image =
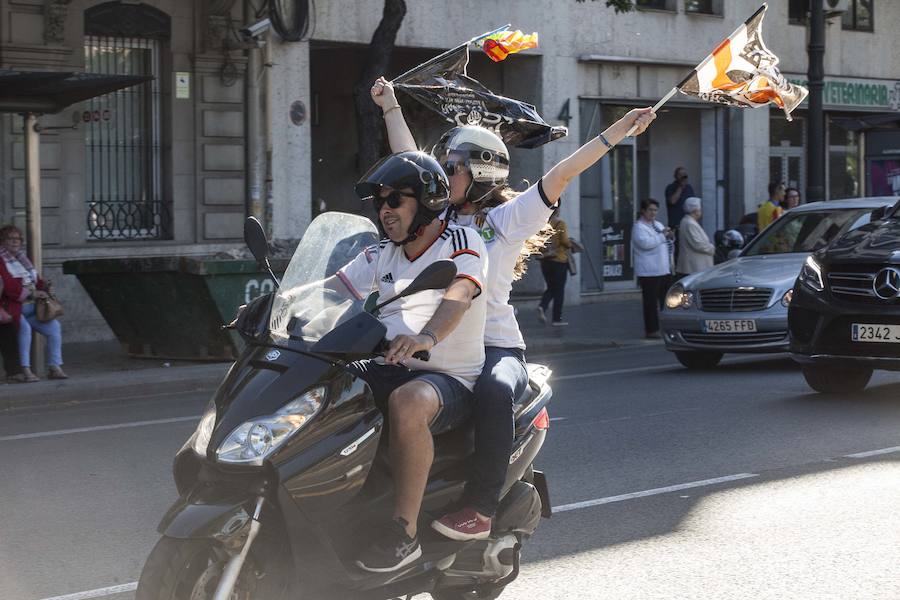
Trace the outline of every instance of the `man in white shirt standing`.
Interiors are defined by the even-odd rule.
[[[359,556],[356,564],[371,572],[391,572],[410,564],[422,555],[417,536],[417,521],[434,453],[432,436],[462,424],[471,417],[473,400],[472,389],[483,367],[486,296],[481,292],[487,273],[487,254],[481,237],[473,230],[437,219],[449,202],[449,182],[440,165],[428,154],[416,151],[394,154],[375,164],[356,186],[358,196],[374,201],[384,239],[362,252],[358,257],[338,271],[336,277],[353,297],[362,300],[375,290],[382,299],[397,295],[427,266],[440,259],[452,259],[457,267],[457,278],[444,290],[429,290],[408,296],[382,308],[378,318],[386,327],[390,347],[383,360],[365,360],[353,364],[350,368],[369,384],[378,402],[387,403],[390,426],[390,455],[396,490],[394,518],[382,536]],[[419,351],[431,352],[428,362],[412,357]]]
[[[633,258],[635,273],[642,290],[643,310],[645,334],[648,339],[660,339],[658,312],[662,307],[666,292],[671,279],[672,245],[674,234],[672,230],[656,220],[659,204],[656,200],[646,199],[641,201],[640,216],[633,226],[632,233]]]

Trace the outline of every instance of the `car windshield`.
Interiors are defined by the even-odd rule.
[[[293,337],[313,344],[340,323],[363,310],[363,302],[353,299],[333,276],[337,271],[357,257],[364,248],[378,242],[378,231],[371,221],[361,216],[337,212],[328,212],[320,215],[311,223],[294,253],[273,302],[270,321],[270,330],[274,340],[279,343]]]
[[[753,256],[792,253],[811,253],[825,246],[842,233],[867,223],[872,209],[845,209],[840,210],[788,213],[781,217],[754,239],[742,256]]]

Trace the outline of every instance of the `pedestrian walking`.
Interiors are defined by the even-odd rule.
[[[566,223],[559,216],[558,207],[553,213],[550,219],[554,232],[547,244],[540,260],[541,270],[547,287],[538,306],[538,319],[546,325],[546,311],[552,299],[553,304],[552,313],[552,326],[565,326],[569,324],[562,320],[565,287],[567,279],[569,266],[569,253],[572,247]]]
[[[674,231],[656,220],[659,208],[659,202],[653,199],[641,200],[639,218],[635,223],[632,230],[632,242],[635,273],[642,291],[643,311],[645,334],[648,339],[660,339],[658,312],[662,307],[666,291],[671,281],[671,243],[674,237]]]
[[[690,274],[704,270],[713,266],[716,248],[700,224],[702,216],[702,200],[696,196],[686,199],[684,206],[686,212],[679,227],[678,237],[681,241],[681,250],[678,256],[676,267],[676,278],[681,278]]]

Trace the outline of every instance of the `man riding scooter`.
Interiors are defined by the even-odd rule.
[[[449,181],[436,159],[423,152],[405,152],[388,156],[371,168],[355,187],[361,199],[371,198],[377,211],[379,225],[385,239],[362,252],[356,259],[335,274],[353,296],[361,300],[376,290],[381,298],[392,297],[404,289],[425,267],[439,259],[452,259],[457,266],[457,278],[445,289],[412,295],[383,309],[378,318],[386,327],[390,345],[383,361],[371,359],[354,363],[349,367],[370,385],[377,401],[386,402],[390,431],[389,448],[397,495],[392,519],[376,542],[361,553],[356,562],[363,570],[386,573],[407,566],[422,555],[417,536],[417,521],[434,452],[432,436],[461,425],[472,415],[472,389],[484,363],[483,341],[486,305],[482,290],[488,268],[482,238],[472,230],[437,219],[449,202]],[[428,362],[412,357],[421,352],[431,353]]]

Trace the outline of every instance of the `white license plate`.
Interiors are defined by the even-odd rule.
[[[892,343],[900,343],[900,325],[866,324],[855,323],[851,325],[851,340],[857,342]]]
[[[751,333],[757,331],[756,321],[751,319],[743,319],[741,320],[705,320],[703,323],[703,329],[704,333]]]

